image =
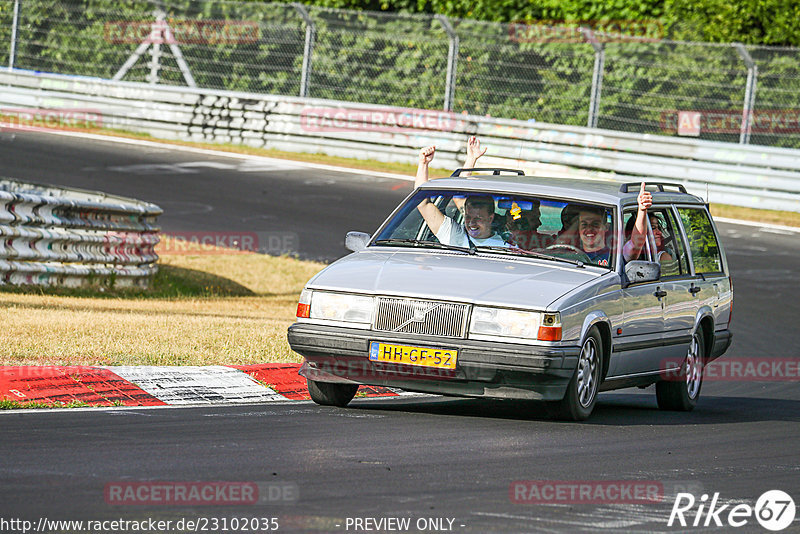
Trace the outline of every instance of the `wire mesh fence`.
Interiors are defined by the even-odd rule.
[[[572,22],[544,21],[528,24],[504,24],[429,16],[352,11],[258,1],[175,0],[0,0],[0,64],[19,69],[141,82],[317,98],[447,111],[665,135],[685,135],[703,139],[793,147],[800,147],[800,49],[669,41],[656,23],[641,31],[641,23],[621,23],[600,28]]]
[[[584,42],[550,42],[543,38],[518,31],[517,26],[466,20],[460,20],[454,25],[459,35],[460,43],[454,102],[456,112],[465,111],[474,114],[586,126],[589,107],[594,53],[591,45]]]

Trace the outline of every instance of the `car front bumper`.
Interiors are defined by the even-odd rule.
[[[411,391],[460,396],[480,396],[544,400],[561,400],[577,365],[580,347],[552,347],[370,331],[305,323],[295,323],[289,328],[288,337],[292,350],[304,356],[306,360],[299,373],[309,379],[322,382],[351,383],[396,387]],[[458,350],[456,369],[452,370],[372,361],[368,358],[371,341],[394,344],[433,347]]]

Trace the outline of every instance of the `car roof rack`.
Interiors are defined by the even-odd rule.
[[[451,177],[459,177],[462,173],[476,171],[492,171],[492,175],[498,175],[502,172],[512,173],[517,175],[524,176],[524,171],[518,169],[496,168],[459,168],[454,171],[451,175]]]
[[[665,192],[665,187],[677,188],[679,192],[688,194],[684,186],[681,184],[662,182],[646,182],[645,180],[646,189],[652,186],[657,187],[658,192]],[[625,183],[620,186],[620,193],[628,193],[637,192],[641,186],[641,181],[639,182],[633,182]]]

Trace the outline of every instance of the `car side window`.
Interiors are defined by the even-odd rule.
[[[625,234],[624,237],[624,243],[627,243],[631,239],[637,214],[636,210],[631,210],[629,211],[625,211],[623,215],[623,226]],[[631,258],[637,260],[653,261],[652,257],[650,253],[649,247],[646,243],[642,248],[642,250],[638,258]],[[650,240],[649,235],[647,240]]]
[[[669,250],[673,259],[668,262],[662,262],[662,276],[685,276],[689,275],[688,257],[685,244],[680,234],[679,227],[675,218],[674,213],[670,210],[665,210],[660,213],[662,222],[664,226],[664,235],[665,249]]]
[[[704,208],[689,208],[683,207],[678,210],[688,241],[692,256],[695,273],[713,273],[722,271],[722,264],[719,246],[709,216]]]

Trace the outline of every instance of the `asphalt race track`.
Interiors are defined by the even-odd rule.
[[[706,381],[698,407],[691,414],[658,411],[653,388],[601,394],[592,419],[582,423],[559,422],[537,403],[421,397],[354,400],[348,409],[324,408],[311,403],[175,408],[92,409],[0,413],[0,519],[52,520],[185,519],[278,518],[278,532],[397,532],[396,523],[363,521],[367,519],[409,518],[412,532],[729,532],[728,512],[739,503],[753,505],[765,490],[780,489],[800,501],[800,377],[778,381]],[[101,190],[155,202],[166,210],[160,220],[164,231],[247,232],[290,236],[300,257],[331,260],[344,255],[343,238],[347,230],[373,231],[411,188],[411,182],[308,169],[296,164],[263,165],[224,158],[46,134],[0,133],[0,175],[39,182]],[[800,283],[800,234],[752,226],[720,224],[735,287],[733,343],[725,358],[800,358]],[[103,491],[117,482],[244,481],[290,490],[281,497],[254,505],[110,505]],[[514,481],[580,482],[613,481],[654,483],[666,496],[658,503],[515,503]],[[705,526],[706,514],[692,527],[702,496],[717,494],[723,527]],[[687,526],[666,526],[678,492],[690,492],[698,502],[685,515]],[[737,532],[766,532],[752,515]],[[800,517],[785,532],[800,532]]]
[[[101,191],[132,197],[156,203],[165,210],[159,221],[164,232],[268,233],[271,237],[284,236],[288,245],[304,259],[332,260],[342,256],[345,233],[350,230],[373,231],[412,189],[412,182],[327,171],[312,171],[294,162],[261,164],[239,159],[204,155],[109,142],[83,140],[39,133],[0,133],[1,176]]]

